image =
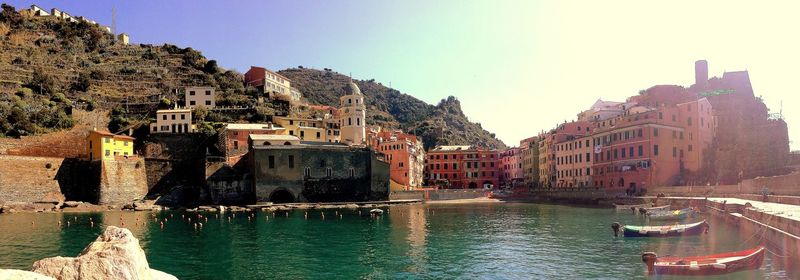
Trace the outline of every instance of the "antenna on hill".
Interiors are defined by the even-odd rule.
[[[112,7],[112,32],[116,37],[117,33],[116,14],[116,10],[115,7]]]

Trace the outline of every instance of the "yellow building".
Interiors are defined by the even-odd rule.
[[[89,160],[114,160],[116,156],[121,156],[126,157],[134,155],[133,150],[133,137],[122,135],[116,135],[107,131],[100,131],[92,130],[87,138]]]
[[[326,119],[318,118],[320,119],[286,117],[279,117],[273,117],[273,123],[285,129],[281,132],[286,135],[291,135],[299,137],[303,141],[326,142],[338,143],[340,140],[340,133],[338,121],[335,119],[330,118]]]

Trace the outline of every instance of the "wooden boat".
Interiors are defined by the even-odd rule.
[[[717,275],[726,274],[738,271],[756,269],[760,267],[763,261],[765,248],[763,246],[743,251],[725,253],[703,256],[677,257],[658,257],[654,252],[647,252],[642,254],[642,259],[648,268],[649,274],[662,275],[689,275],[696,276]]]
[[[369,212],[370,214],[376,216],[381,215],[385,212],[381,209],[374,208],[376,209],[371,209]]]
[[[674,210],[661,212],[651,213],[647,213],[647,217],[654,220],[682,220],[688,217],[695,212],[690,208],[683,208],[685,209]]]
[[[622,227],[623,237],[665,237],[680,236],[697,235],[707,231],[709,227],[707,222],[704,220],[700,222],[689,224],[682,224],[659,226],[636,226],[626,225]],[[615,236],[618,234],[615,230]]]

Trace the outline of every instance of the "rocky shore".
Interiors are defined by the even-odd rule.
[[[139,245],[139,241],[128,229],[110,226],[94,241],[90,244],[76,257],[56,257],[46,258],[35,262],[29,271],[5,269],[0,269],[0,279],[4,280],[41,279],[75,280],[83,279],[162,280],[178,279],[175,276],[150,268],[144,252]]]

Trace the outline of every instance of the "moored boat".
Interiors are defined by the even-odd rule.
[[[756,269],[760,267],[763,262],[765,247],[758,247],[752,249],[735,252],[731,252],[702,256],[676,257],[658,257],[654,252],[646,252],[642,254],[642,260],[646,265],[648,269],[648,273],[658,275],[686,275],[695,276],[718,275],[744,270]]]
[[[708,231],[709,227],[708,223],[704,220],[700,222],[689,224],[682,224],[658,226],[633,226],[629,225],[621,226],[621,228],[624,237],[666,237],[679,236],[696,235]],[[620,230],[620,224],[615,222],[612,226],[615,236],[618,236]]]
[[[654,220],[682,220],[690,216],[694,213],[693,209],[689,208],[683,208],[685,209],[674,210],[659,212],[651,213],[647,213],[647,217]]]
[[[649,207],[641,208],[639,209],[639,213],[644,214],[662,211],[669,211],[671,210],[671,206],[669,205],[663,205],[665,206]]]
[[[650,204],[615,204],[615,209],[618,211],[632,211],[635,213],[641,208],[652,207],[652,205]]]

